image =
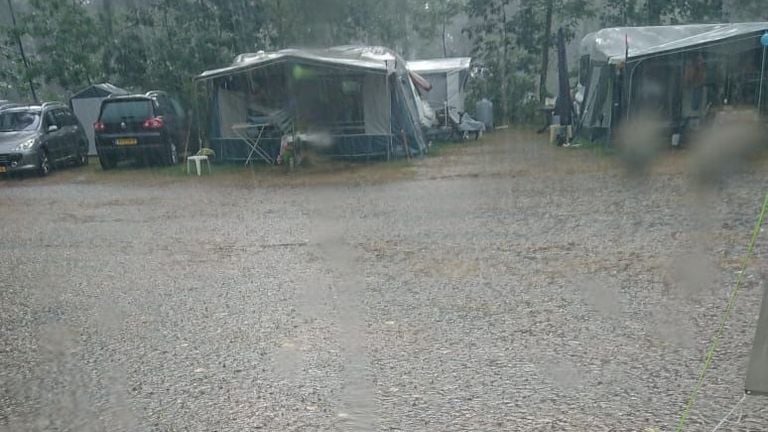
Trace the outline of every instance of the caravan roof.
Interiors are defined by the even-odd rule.
[[[422,74],[451,72],[469,69],[471,62],[471,58],[467,57],[459,57],[455,58],[443,58],[419,60],[409,61],[407,66],[409,70]]]
[[[624,61],[628,49],[628,59],[637,58],[655,54],[678,51],[696,47],[710,45],[724,40],[742,37],[747,38],[753,38],[768,30],[768,22],[747,23],[711,24],[641,27],[624,27],[608,28],[589,34],[583,38],[581,46],[582,55],[589,55],[593,60],[617,63]]]
[[[392,51],[384,47],[372,46],[340,46],[324,49],[287,49],[271,52],[260,51],[256,53],[249,53],[238,55],[230,66],[204,72],[196,78],[200,80],[210,79],[248,70],[256,69],[276,63],[292,60],[298,60],[308,63],[316,63],[322,65],[356,69],[362,69],[387,73],[393,71],[398,58]]]

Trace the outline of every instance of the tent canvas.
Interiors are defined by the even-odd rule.
[[[697,46],[711,45],[724,40],[752,35],[757,32],[761,34],[768,29],[768,23],[762,22],[745,23],[701,24],[668,26],[628,27],[607,28],[588,35],[582,40],[581,55],[588,55],[595,61],[617,64],[625,60],[628,45],[628,59],[636,59],[651,55],[656,55]]]
[[[114,95],[126,95],[130,93],[125,90],[108,83],[102,83],[89,86],[71,97],[69,103],[75,115],[83,126],[89,141],[89,155],[96,155],[96,150],[94,136],[94,132],[92,126],[98,119],[102,100]]]
[[[471,58],[463,57],[459,58],[445,58],[408,61],[408,69],[419,74],[432,84],[432,88],[426,95],[426,99],[434,110],[445,109],[446,104],[456,108],[460,111],[464,111],[465,91],[465,85],[469,77]]]
[[[324,152],[341,157],[371,157],[404,154],[420,154],[425,151],[425,143],[418,123],[419,119],[415,90],[402,60],[387,48],[343,46],[319,50],[304,50],[290,49],[267,53],[245,54],[238,56],[231,66],[202,73],[196,79],[207,83],[211,101],[211,117],[210,140],[214,149],[225,160],[241,160],[245,158],[242,141],[232,129],[237,125],[263,126],[262,140],[268,154],[278,153],[280,135],[295,134],[310,144],[317,144]],[[283,118],[282,127],[277,127],[274,116]]]
[[[768,23],[736,23],[670,26],[608,28],[585,36],[581,44],[580,81],[585,91],[579,124],[580,134],[590,139],[610,139],[611,132],[621,120],[640,110],[654,110],[664,121],[663,127],[670,133],[680,133],[697,124],[722,103],[755,106],[761,52],[759,38],[768,28]]]

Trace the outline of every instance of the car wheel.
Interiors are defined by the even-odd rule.
[[[178,164],[178,151],[176,145],[172,139],[169,139],[166,146],[164,159],[165,165],[170,166],[174,166]]]
[[[114,156],[106,155],[99,155],[99,161],[101,166],[103,170],[110,170],[116,167],[117,161],[115,157]]]
[[[50,161],[47,150],[41,148],[38,153],[38,160],[37,173],[40,177],[44,177],[48,175],[52,169]]]

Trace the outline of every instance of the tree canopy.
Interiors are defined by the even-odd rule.
[[[760,13],[760,0],[563,0],[151,0],[9,0],[16,10],[17,25],[14,29],[9,20],[0,19],[0,97],[27,98],[30,79],[44,98],[64,98],[91,83],[105,81],[136,90],[163,89],[190,99],[192,77],[207,69],[229,64],[238,53],[298,46],[326,46],[355,43],[384,45],[394,49],[407,58],[471,55],[480,67],[476,69],[482,77],[469,91],[473,97],[491,97],[503,121],[528,121],[547,92],[547,78],[555,31],[564,27],[569,38],[578,37],[587,28],[594,30],[602,26],[645,25],[688,22],[712,22],[743,18],[739,13]],[[24,67],[17,45],[19,38],[26,48],[29,67]]]

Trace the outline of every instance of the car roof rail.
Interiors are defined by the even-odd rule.
[[[45,102],[42,104],[41,105],[41,109],[44,109],[50,107],[60,107],[64,106],[64,104],[60,102],[54,101],[50,101],[52,102]]]

